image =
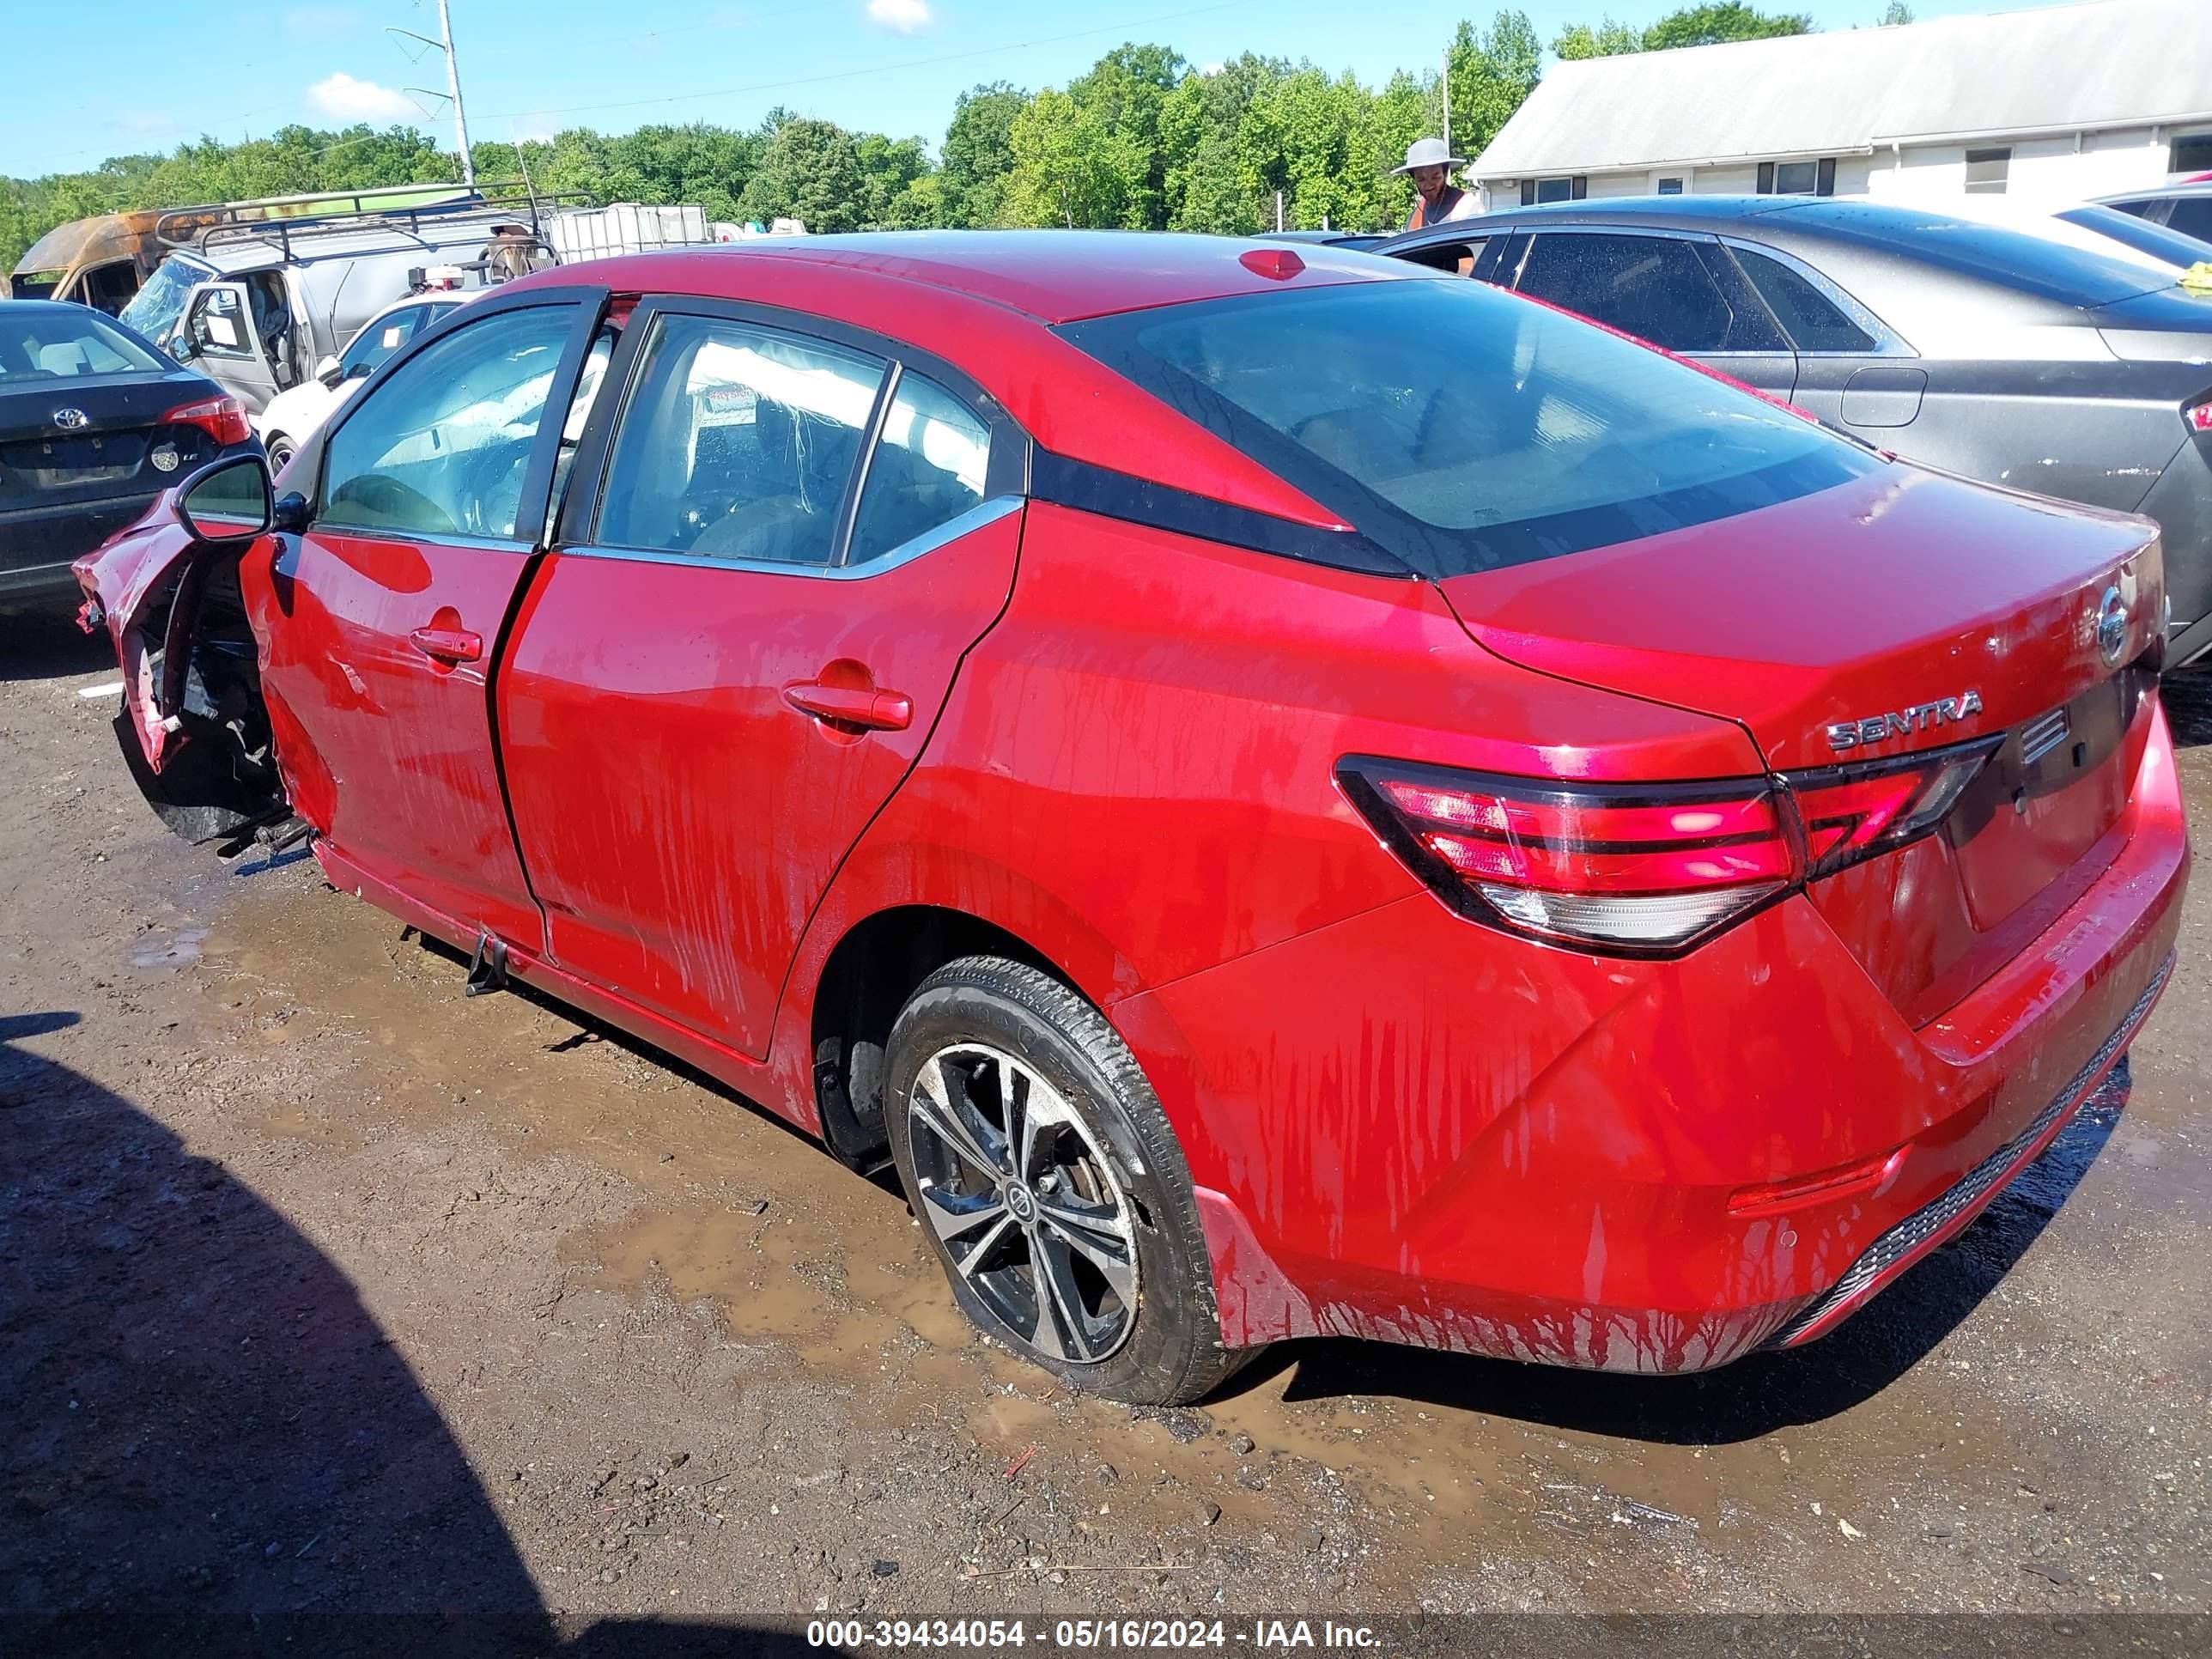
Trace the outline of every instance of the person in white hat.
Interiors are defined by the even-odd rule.
[[[1472,216],[1478,210],[1474,196],[1449,184],[1449,170],[1467,165],[1465,158],[1451,155],[1443,139],[1425,137],[1408,146],[1404,164],[1393,173],[1410,176],[1418,193],[1405,228],[1413,229]]]

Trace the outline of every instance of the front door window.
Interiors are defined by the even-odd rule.
[[[516,532],[529,460],[562,349],[575,323],[573,307],[547,306],[505,312],[458,328],[425,348],[364,397],[330,439],[324,466],[318,525],[434,538],[459,535],[510,540]]]

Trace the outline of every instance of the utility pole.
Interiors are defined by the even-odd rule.
[[[449,94],[452,103],[465,185],[473,190],[476,183],[473,162],[453,41],[447,0],[437,0],[443,51],[446,58]]]
[[[407,91],[427,99],[446,98],[452,105],[464,184],[473,190],[476,179],[451,29],[448,0],[437,0],[441,36],[434,40],[410,30],[387,26],[386,32],[441,51],[446,58],[447,89],[443,94],[427,89],[410,88]]]
[[[1444,46],[1444,155],[1451,155],[1451,46]],[[438,0],[438,9],[445,12],[445,0]]]

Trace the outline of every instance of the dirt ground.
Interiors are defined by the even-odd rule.
[[[2212,881],[2199,872],[2174,982],[2118,1084],[1984,1218],[1828,1341],[1690,1380],[1606,1378],[1334,1341],[1279,1348],[1200,1408],[1162,1414],[1073,1396],[969,1335],[896,1191],[852,1175],[763,1113],[649,1050],[517,994],[464,1000],[462,964],[320,880],[312,860],[228,866],[162,833],[132,789],[110,734],[112,664],[70,630],[0,620],[0,1618],[152,1607],[218,1613],[418,1612],[579,1622],[1071,1613],[1085,1615],[1522,1611],[2205,1614],[2212,1607],[2208,1493],[2212,1153]],[[2193,806],[2212,823],[2212,747],[2182,760]],[[2184,736],[2212,739],[2212,694],[2176,697]]]

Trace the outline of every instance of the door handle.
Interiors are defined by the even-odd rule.
[[[904,730],[910,725],[913,715],[913,701],[904,694],[868,687],[856,688],[828,685],[817,682],[802,682],[786,687],[783,696],[793,707],[817,719],[872,730]]]
[[[478,660],[483,653],[483,639],[477,632],[454,628],[428,626],[414,629],[409,635],[410,642],[422,653],[435,660],[450,664]]]

